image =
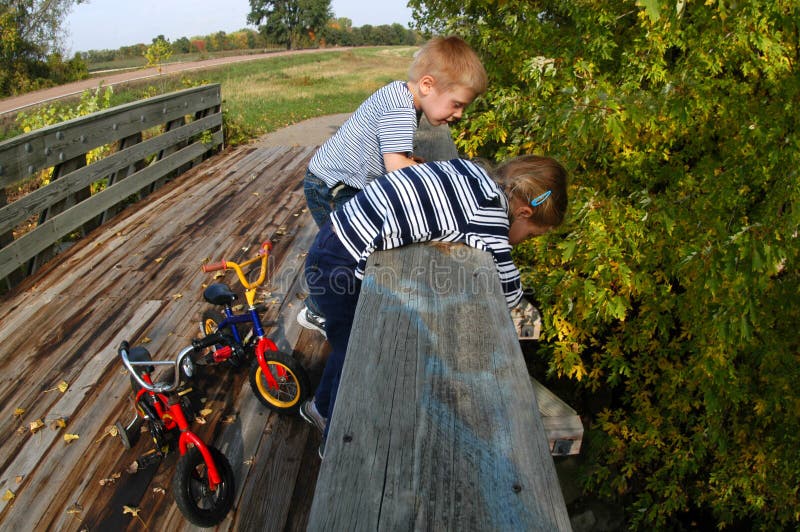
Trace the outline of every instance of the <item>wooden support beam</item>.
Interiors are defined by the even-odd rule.
[[[309,530],[570,530],[569,518],[534,393],[491,255],[462,245],[424,244],[373,254],[368,263],[309,521]]]

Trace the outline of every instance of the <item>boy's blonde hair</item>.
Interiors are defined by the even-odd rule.
[[[485,92],[488,82],[487,74],[479,58],[472,48],[462,38],[455,36],[436,37],[428,41],[415,55],[408,74],[409,81],[418,82],[424,75],[429,75],[434,78],[437,88],[446,91],[456,86],[465,87],[472,90],[476,96]]]
[[[562,223],[565,217],[568,205],[567,192],[567,172],[559,162],[549,157],[533,155],[523,155],[510,160],[498,167],[495,172],[496,178],[504,186],[509,198],[516,197],[527,205],[531,206],[534,211],[530,221],[545,227],[557,227]]]

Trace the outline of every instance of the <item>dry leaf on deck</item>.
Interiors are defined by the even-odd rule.
[[[204,417],[212,413],[213,411],[213,409],[209,408],[205,408],[199,412],[200,415]]]
[[[23,481],[24,477],[23,475],[18,475],[15,477],[15,481],[18,485],[19,484]]]
[[[30,422],[29,426],[31,434],[32,433],[34,433],[41,429],[41,428],[45,426],[45,425],[41,419],[37,419],[36,421]]]
[[[51,428],[55,430],[66,427],[66,422],[64,418],[57,418],[51,422]]]
[[[138,517],[138,513],[140,512],[140,509],[138,508],[125,505],[124,507],[123,505],[123,514],[130,514],[134,516],[134,517]]]
[[[158,487],[155,487],[151,490],[155,493],[162,494],[162,495],[166,493],[165,489],[157,486]]]
[[[67,509],[67,513],[72,515],[76,515],[81,513],[83,509],[81,505],[77,503],[76,503],[71,506],[71,507]]]
[[[153,260],[157,263],[163,262],[162,261],[165,259],[162,257],[160,257]]]
[[[134,461],[126,468],[126,472],[130,474],[134,474],[138,471],[139,465],[138,461]]]
[[[15,417],[21,417],[25,412],[26,411],[22,408],[16,408],[13,415]]]
[[[232,415],[227,416],[223,419],[222,423],[227,424],[231,424],[235,422],[237,418],[237,417],[236,413]]]
[[[79,435],[67,433],[68,434],[64,434],[63,439],[64,439],[66,443],[70,443],[75,440],[79,439]]]
[[[141,345],[142,344],[145,344],[151,342],[151,339],[148,337],[144,337],[144,338],[140,340]]]
[[[12,500],[15,496],[15,495],[12,491],[7,489],[4,494],[3,497],[3,501],[7,502]]]
[[[58,385],[57,387],[58,389],[61,393],[65,393],[67,390],[69,386],[67,382],[62,380]]]

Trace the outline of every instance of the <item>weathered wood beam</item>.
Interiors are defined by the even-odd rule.
[[[367,267],[309,522],[309,530],[570,530],[569,519],[537,403],[491,255],[472,248],[427,244],[374,253]]]

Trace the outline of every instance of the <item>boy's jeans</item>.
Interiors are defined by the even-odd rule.
[[[305,273],[310,295],[326,317],[326,336],[332,348],[315,394],[315,403],[320,414],[330,420],[333,410],[361,286],[361,281],[355,277],[356,262],[346,250],[328,222],[321,229],[307,255]],[[323,434],[327,436],[328,426]]]
[[[304,181],[304,191],[309,211],[319,228],[322,228],[324,224],[328,221],[331,213],[345,203],[359,192],[360,190],[341,183],[332,189],[321,179],[311,172],[307,170]]]

